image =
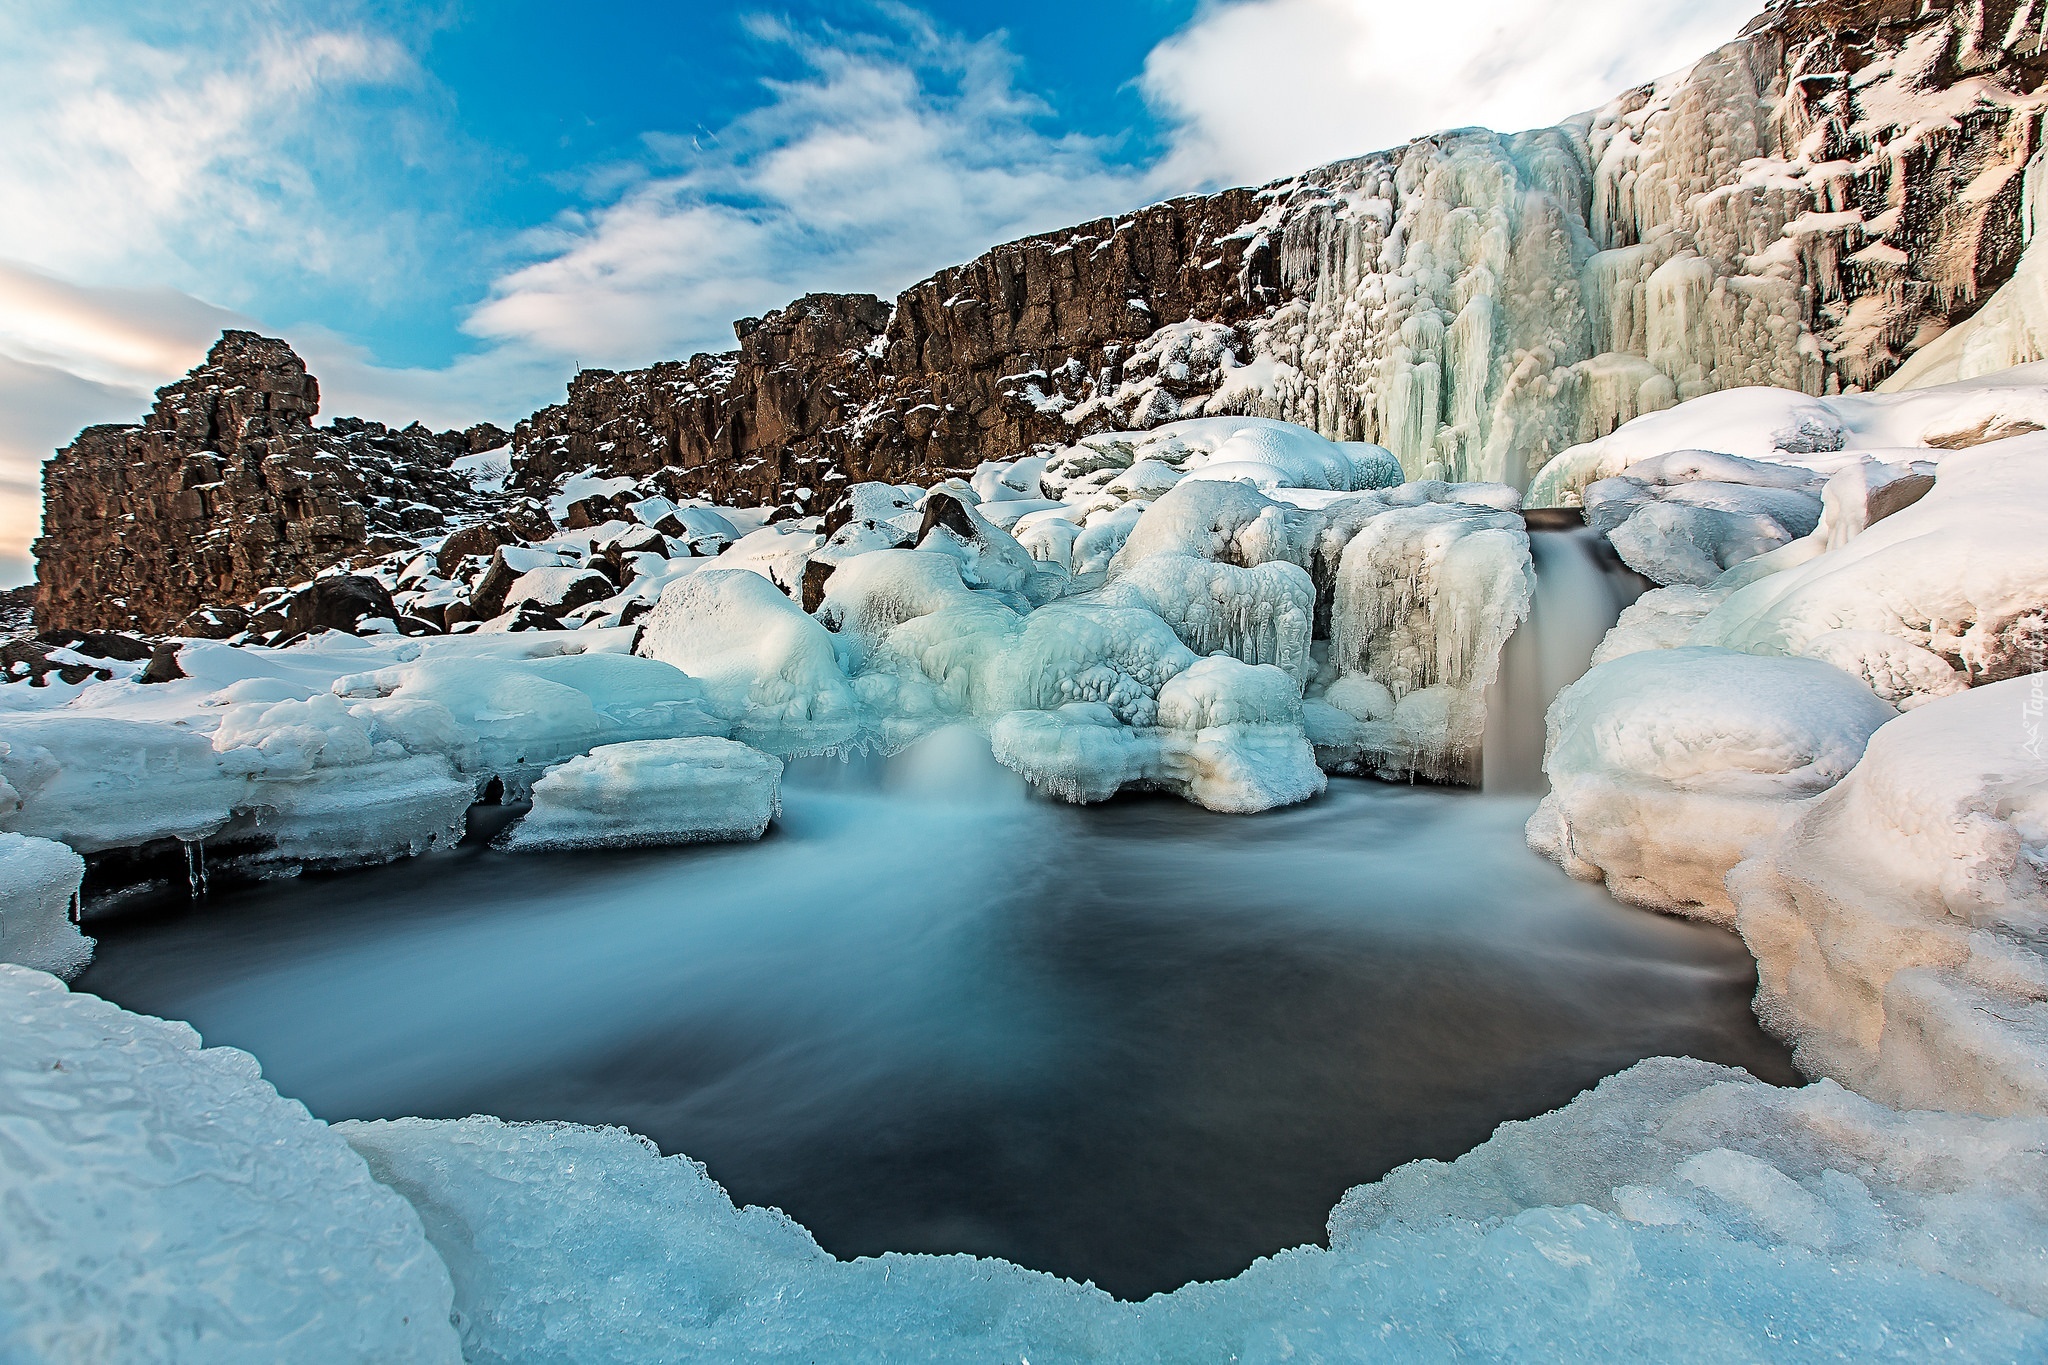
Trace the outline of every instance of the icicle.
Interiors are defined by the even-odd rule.
[[[188,891],[192,900],[205,899],[208,889],[208,875],[205,862],[203,843],[197,840],[183,841],[188,880]]]

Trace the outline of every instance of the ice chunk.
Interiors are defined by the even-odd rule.
[[[69,978],[89,963],[96,940],[82,934],[75,922],[76,905],[85,869],[83,859],[71,849],[54,841],[9,833],[0,833],[0,960]]]
[[[0,1357],[10,1361],[156,1360],[267,1365],[280,1361],[458,1362],[449,1271],[423,1236],[418,1214],[371,1173],[341,1136],[275,1092],[246,1052],[204,1048],[189,1026],[131,1014],[37,972],[0,963],[0,1208]]]
[[[759,839],[779,810],[780,760],[725,738],[699,738],[639,741],[603,746],[549,770],[532,788],[533,810],[500,837],[504,847],[525,850],[631,846]]]
[[[711,568],[672,583],[646,618],[636,653],[674,665],[703,685],[710,708],[732,725],[734,736],[770,752],[784,755],[829,752],[855,740],[861,724],[860,704],[838,661],[831,634],[758,574]]]
[[[1871,734],[1896,714],[1856,678],[1817,660],[1762,657],[1711,648],[1684,647],[1633,652],[1597,666],[1558,696],[1549,713],[1545,768],[1553,788],[1528,824],[1529,842],[1580,879],[1603,879],[1614,896],[1635,903],[1728,924],[1735,909],[1722,882],[1749,843],[1770,832],[1786,802],[1819,794],[1855,766]]]
[[[1898,1106],[2048,1115],[2048,958],[2041,949],[2048,926],[2048,759],[2043,752],[2048,675],[2037,674],[1941,697],[1878,730],[1856,769],[1826,794],[1798,809],[1728,876],[1740,928],[1759,963],[1758,1012],[1768,1026],[1793,1041],[1800,1066]]]

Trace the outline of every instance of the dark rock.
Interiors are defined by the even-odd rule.
[[[519,537],[506,522],[475,524],[450,533],[435,553],[437,573],[444,578],[452,578],[466,558],[490,556],[502,545],[517,543]]]
[[[137,680],[145,685],[174,681],[187,676],[179,661],[180,645],[174,641],[167,641],[155,648],[146,667]]]
[[[204,606],[189,614],[176,625],[171,634],[187,638],[212,639],[227,639],[250,628],[251,614],[245,609],[238,607]]]
[[[837,565],[814,558],[806,562],[801,589],[801,606],[805,612],[815,614],[824,602],[830,578]]]
[[[1575,529],[1586,525],[1584,509],[1579,507],[1524,508],[1522,514],[1527,529],[1531,531],[1555,531]]]
[[[461,433],[466,447],[466,453],[476,454],[498,449],[508,444],[511,439],[511,434],[491,423],[486,422],[474,424]]]
[[[313,634],[327,629],[354,633],[363,619],[382,618],[396,622],[400,614],[388,590],[378,580],[361,575],[343,575],[319,578],[292,598],[286,614],[286,630],[299,634]]]
[[[95,631],[87,633],[72,646],[75,652],[88,656],[124,662],[138,662],[152,658],[157,648],[152,642],[134,636],[112,631]]]
[[[977,543],[980,537],[978,529],[964,502],[952,494],[944,491],[934,491],[926,496],[922,521],[912,543],[921,545],[926,537],[934,528],[943,526],[970,543]]]

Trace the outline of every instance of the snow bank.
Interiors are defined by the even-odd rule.
[[[780,760],[731,740],[702,737],[605,745],[550,770],[532,787],[533,809],[499,838],[504,847],[521,850],[636,846],[759,839],[779,810]]]
[[[424,1238],[417,1213],[379,1182],[340,1136],[263,1081],[254,1058],[229,1048],[204,1049],[189,1026],[133,1015],[36,972],[0,963],[0,1251],[0,1357],[12,1361],[177,1361],[203,1365],[292,1361],[460,1361],[448,1271]]]
[[[0,833],[0,960],[69,978],[88,965],[96,942],[81,933],[72,917],[85,870],[82,857],[61,843],[9,833]]]
[[[1181,641],[1198,654],[1225,653],[1249,664],[1275,664],[1301,684],[1311,672],[1310,644],[1316,604],[1315,586],[1307,572],[1296,564],[1272,560],[1246,569],[1185,555],[1160,553],[1144,558],[1113,578],[1098,596],[1108,605],[1143,607],[1165,620]]]
[[[1785,802],[1815,795],[1836,783],[1857,763],[1872,733],[1896,714],[1855,678],[1816,660],[1761,657],[1711,647],[1641,650],[1596,666],[1558,696],[1549,713],[1545,766],[1552,788],[1528,823],[1528,842],[1581,880],[1604,880],[1612,895],[1636,904],[1730,924],[1735,910],[1722,882],[1748,845],[1771,831]]]
[[[1549,1116],[1503,1126],[1489,1142],[1455,1163],[1416,1162],[1349,1194],[1331,1216],[1331,1247],[1285,1250],[1228,1281],[1194,1285],[1135,1304],[997,1260],[900,1254],[838,1262],[779,1212],[735,1208],[701,1167],[618,1130],[479,1119],[341,1125],[379,1177],[412,1201],[454,1276],[465,1353],[470,1361],[709,1359],[1172,1361],[1196,1359],[1827,1359],[2028,1358],[2048,1343],[2039,1314],[2048,1309],[2047,1123],[1896,1113],[1828,1084],[1783,1092],[1710,1064],[1666,1059],[1642,1063]]]
[[[1759,962],[1758,1012],[1767,1025],[1793,1042],[1803,1071],[1835,1077],[1865,1094],[1902,1106],[2048,1115],[2048,960],[2042,953],[2048,918],[2048,759],[2043,747],[2048,718],[2048,675],[2035,674],[1933,701],[1877,731],[1861,763],[1832,791],[1800,806],[1728,876],[1739,927]]]

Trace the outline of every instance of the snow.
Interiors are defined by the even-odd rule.
[[[1793,1041],[1802,1070],[1831,1077],[1889,1104],[2004,1114],[2048,1114],[2048,961],[2042,947],[2048,912],[2048,758],[2042,750],[2048,676],[2038,673],[1938,698],[1876,731],[1861,764],[1829,792],[1794,809],[1728,876],[1737,924],[1760,964],[1758,1013],[1768,1026]]]
[[[0,833],[0,960],[69,978],[89,963],[96,940],[82,934],[74,922],[74,912],[85,870],[83,858],[62,843],[10,833]]]
[[[1164,1361],[1196,1359],[1838,1359],[2026,1359],[2048,1344],[2040,1314],[2048,1310],[2047,1121],[1893,1112],[1829,1083],[1783,1091],[1707,1063],[1666,1059],[1641,1063],[1549,1116],[1507,1125],[1456,1163],[1415,1162],[1348,1194],[1330,1216],[1330,1247],[1283,1250],[1238,1276],[1133,1303],[993,1259],[895,1254],[839,1262],[778,1211],[735,1207],[701,1167],[618,1130],[480,1119],[341,1124],[378,1177],[411,1200],[453,1277],[466,1358],[473,1361],[708,1359]]]
[[[1871,734],[1897,714],[1854,677],[1818,660],[1759,656],[1697,646],[1636,651],[1597,665],[1558,696],[1549,713],[1545,766],[1552,788],[1528,823],[1529,842],[1581,880],[1604,880],[1610,892],[1623,901],[1730,924],[1735,911],[1722,882],[1750,843],[1771,831],[1785,802],[1814,795],[1837,783],[1857,763]]]
[[[700,737],[607,744],[550,769],[532,788],[533,809],[499,838],[503,846],[518,850],[615,847],[759,839],[779,810],[780,761],[758,750],[726,739]]]
[[[718,568],[700,571],[670,584],[646,619],[636,654],[672,665],[702,685],[709,708],[731,726],[734,737],[781,756],[832,751],[854,740],[860,725],[859,703],[839,663],[831,635],[763,576],[741,570]]]
[[[255,1059],[231,1048],[204,1049],[189,1025],[133,1015],[38,972],[0,963],[0,1207],[0,1357],[12,1361],[161,1360],[206,1365],[300,1361],[455,1362],[461,1360],[448,1269],[424,1239],[418,1214],[372,1174],[342,1137],[263,1081]]]
[[[1143,607],[1165,620],[1182,642],[1199,655],[1221,652],[1251,664],[1274,664],[1293,677],[1298,687],[1312,671],[1310,647],[1315,608],[1315,586],[1307,572],[1292,562],[1270,561],[1246,569],[1181,554],[1158,554],[1140,560],[1114,577],[1098,596],[1107,605]]]
[[[1919,660],[1918,674],[1943,679],[1932,665],[1946,659],[1972,682],[1991,681],[2040,668],[2038,613],[2048,575],[2048,503],[2039,496],[2040,472],[2048,456],[2048,433],[2010,438],[1947,456],[1932,489],[1913,504],[1885,518],[1836,549],[1740,586],[1699,624],[1695,642],[1769,653],[1803,654],[1829,632],[1856,631],[1885,635],[1940,658]],[[1872,673],[1897,671],[1882,662],[1870,665]],[[1936,692],[1950,690],[1947,681],[1937,681]]]

